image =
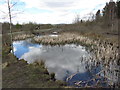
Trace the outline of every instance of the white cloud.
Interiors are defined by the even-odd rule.
[[[75,16],[75,14],[79,14],[81,16],[79,17],[84,17],[86,15],[91,12],[95,13],[98,9],[102,9],[105,6],[106,2],[109,2],[109,0],[89,0],[91,1],[85,0],[33,0],[35,1],[31,0],[20,0],[18,1],[23,2],[25,3],[25,7],[26,9],[35,8],[41,10],[41,9],[43,10],[47,10],[46,12],[39,12],[38,10],[38,13],[34,13],[24,12],[24,14],[17,15],[19,16],[13,19],[14,24],[15,23],[18,22],[22,23],[23,22],[28,22],[30,21],[40,23],[54,23],[52,24],[59,23],[71,23],[73,20]],[[7,11],[7,9],[5,9],[5,5],[0,5],[1,10]],[[47,12],[48,10],[51,11],[52,12]],[[117,0],[113,0],[115,1]]]
[[[69,45],[61,46],[58,48],[57,46],[53,47],[45,46],[41,46],[41,48],[36,47],[32,46],[29,47],[29,52],[23,54],[20,58],[20,59],[24,59],[25,60],[29,63],[33,63],[34,61],[45,60],[45,63],[47,67],[49,72],[55,72],[56,74],[56,78],[60,80],[62,80],[66,75],[66,71],[69,71],[71,73],[76,73],[76,72],[78,69],[80,73],[83,73],[87,70],[84,68],[84,64],[85,62],[80,63],[81,61],[81,57],[84,55],[86,57],[89,55],[83,48],[82,46],[77,46],[73,44],[74,45]],[[85,51],[82,51],[83,50]]]

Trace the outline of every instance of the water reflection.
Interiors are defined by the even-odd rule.
[[[28,41],[17,41],[13,42],[14,50],[15,50],[14,53],[19,59],[24,59],[29,63],[33,63],[35,61],[41,60],[45,60],[45,63],[47,67],[49,72],[55,72],[56,74],[56,78],[60,80],[61,80],[65,79],[66,75],[70,75],[79,71],[81,73],[86,72],[86,70],[84,65],[85,64],[80,62],[83,55],[87,57],[88,53],[86,52],[84,47],[80,46],[77,46],[73,44],[69,45],[61,46],[48,46],[50,45],[46,46],[37,44],[33,44],[29,41],[31,40],[26,40]]]
[[[109,67],[107,66],[109,69],[106,68],[103,62],[101,62],[97,61],[92,58],[90,58],[91,56],[85,49],[85,48],[79,45],[71,44],[69,45],[67,44],[63,46],[57,46],[59,45],[54,46],[35,44],[31,43],[31,39],[27,39],[29,40],[17,41],[13,42],[14,49],[14,53],[17,58],[26,60],[28,63],[32,63],[36,61],[43,60],[45,60],[46,67],[47,67],[49,72],[54,72],[56,76],[56,79],[60,80],[64,80],[68,82],[70,86],[71,85],[77,85],[77,86],[81,85],[81,87],[83,87],[87,85],[89,86],[93,85],[95,86],[98,82],[100,85],[101,86],[108,87],[109,84],[107,84],[110,80],[110,84],[112,78],[112,82],[117,82],[118,78],[115,76],[119,74],[115,74],[117,73],[112,71],[116,71],[112,69],[117,66],[115,65],[110,62]]]

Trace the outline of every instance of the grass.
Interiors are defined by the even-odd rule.
[[[32,34],[20,34],[22,35],[17,34],[19,35],[14,35],[13,40],[25,40],[25,39],[34,37],[34,35]]]
[[[63,45],[73,43],[83,43],[88,40],[88,38],[83,36],[83,35],[74,34],[68,33],[63,33],[61,34],[57,37],[43,36],[45,37],[34,37],[34,41],[38,43],[46,44],[53,45],[60,45],[58,44]]]
[[[117,40],[116,42],[109,41],[111,40],[108,41],[108,39],[105,39],[105,37],[101,35],[93,33],[90,33],[82,35],[74,32],[75,33],[71,33],[67,32],[66,33],[62,33],[59,35],[57,36],[59,37],[52,37],[45,35],[47,36],[41,37],[34,37],[34,41],[37,43],[41,43],[47,45],[61,45],[70,44],[72,43],[84,46],[86,46],[86,50],[91,51],[93,51],[91,52],[95,54],[94,55],[95,59],[99,60],[103,60],[104,57],[104,60],[108,62],[110,61],[119,60],[118,51],[119,46],[118,46],[117,42],[118,44]]]
[[[75,32],[74,33],[66,32],[65,33],[61,33],[58,37],[52,37],[48,36],[40,37],[36,37],[34,38],[35,42],[49,45],[63,45],[72,43],[76,44],[80,45],[79,44],[86,47],[86,48],[90,53],[93,61],[97,62],[101,62],[102,66],[103,65],[102,67],[109,71],[114,72],[111,68],[110,70],[111,66],[110,64],[111,62],[114,66],[118,66],[117,65],[116,63],[120,60],[118,52],[119,47],[117,43],[119,42],[115,41],[117,42],[110,40],[112,39],[110,37],[109,39],[100,34],[92,33],[90,33],[82,35]],[[118,70],[120,68],[114,68],[114,70]],[[106,68],[107,67],[109,68]]]
[[[62,81],[56,81],[54,77],[54,73],[49,74],[46,67],[45,69],[45,62],[41,61],[42,62],[37,62],[33,64],[28,65],[24,60],[18,61],[16,57],[14,55],[10,54],[9,39],[4,37],[3,42],[5,44],[5,48],[3,48],[3,59],[4,57],[3,64],[3,85],[5,87],[39,87],[64,87],[66,84]],[[85,33],[82,33],[74,31],[69,31],[71,32],[60,33],[61,36],[59,36],[56,38],[47,36],[42,38],[34,38],[35,42],[44,44],[57,45],[63,45],[72,43],[79,44],[88,48],[88,50],[94,53],[94,57],[91,58],[94,60],[98,60],[103,64],[109,68],[109,62],[116,62],[119,60],[118,51],[117,51],[119,47],[117,43],[118,43],[117,36],[113,36],[112,34],[112,37],[109,35],[98,33],[89,32]],[[22,82],[23,83],[20,83],[18,82]],[[6,37],[8,37],[7,34]],[[18,78],[21,77],[21,79]],[[11,72],[12,74],[9,73]]]
[[[3,73],[2,71],[2,82],[3,88],[59,88],[59,87],[61,88],[67,85],[66,84],[64,81],[60,81],[56,80],[55,79],[47,70],[47,68],[45,68],[45,62],[41,61],[42,62],[36,62],[32,64],[27,64],[27,62],[23,60],[19,60],[11,53],[10,52],[10,48],[11,50],[10,46],[4,45],[3,48],[3,53],[2,51],[3,56],[2,69]]]

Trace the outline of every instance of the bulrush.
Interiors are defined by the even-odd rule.
[[[73,43],[77,44],[84,45],[87,47],[91,46],[90,47],[89,50],[93,52],[90,52],[92,56],[92,57],[88,59],[90,59],[92,63],[96,65],[97,64],[93,62],[99,62],[99,64],[103,66],[104,70],[109,73],[108,71],[113,72],[115,72],[113,71],[117,69],[115,68],[114,68],[109,64],[112,63],[114,67],[114,65],[119,59],[118,48],[119,48],[117,44],[115,42],[114,44],[108,41],[103,40],[105,41],[103,41],[99,39],[93,39],[86,37],[82,35],[71,33],[61,33],[61,34],[57,36],[59,37],[52,37],[48,36],[40,37],[34,37],[34,41],[37,43],[47,44],[52,45],[61,45]],[[110,76],[105,76],[108,77]],[[108,75],[107,73],[106,75]]]

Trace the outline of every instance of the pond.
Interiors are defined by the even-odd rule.
[[[31,39],[26,39],[28,40],[14,41],[13,44],[14,50],[14,54],[17,58],[26,60],[28,63],[32,63],[36,61],[42,60],[45,61],[45,64],[47,68],[50,73],[54,72],[56,76],[54,77],[58,80],[63,80],[69,83],[68,84],[68,85],[72,85],[80,87],[82,87],[86,86],[86,83],[89,86],[93,85],[95,86],[98,81],[104,82],[100,84],[105,87],[108,87],[108,84],[103,81],[105,81],[108,79],[103,78],[102,75],[98,77],[95,77],[95,75],[101,71],[101,65],[93,66],[91,67],[93,67],[90,71],[89,66],[93,65],[93,61],[92,63],[89,59],[90,55],[86,50],[85,47],[79,45],[71,44],[67,44],[62,46],[62,45],[51,46],[49,45],[35,44],[31,42]],[[83,82],[80,82],[81,81]]]

